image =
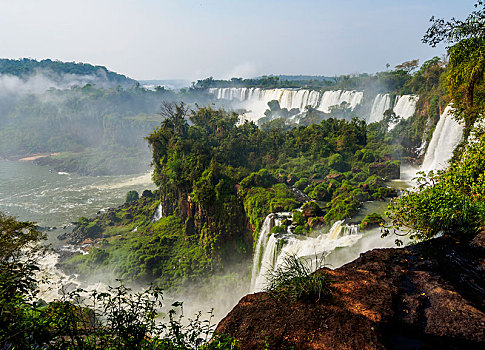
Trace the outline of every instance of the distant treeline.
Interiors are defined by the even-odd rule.
[[[27,78],[41,72],[54,80],[62,75],[67,74],[86,76],[92,76],[96,78],[111,82],[113,85],[130,86],[137,84],[137,81],[120,74],[110,71],[105,66],[97,66],[85,63],[65,62],[48,59],[38,61],[34,59],[26,58],[16,60],[10,59],[0,59],[0,74],[5,74],[17,76],[21,78]]]
[[[418,71],[419,61],[415,60],[408,61],[396,66],[394,70],[389,69],[383,72],[378,72],[374,74],[363,73],[354,75],[342,75],[333,77],[317,76],[289,76],[285,75],[275,76],[271,75],[248,79],[238,78],[232,78],[229,80],[218,80],[211,77],[197,81],[193,87],[197,89],[239,87],[272,89],[270,88],[301,88],[325,90],[336,90],[340,89],[345,90],[374,91],[378,93],[413,94],[417,94],[420,87],[416,82],[415,76],[422,76],[429,67],[438,65],[443,66],[443,62],[436,56],[430,60],[425,62]]]
[[[218,80],[211,77],[202,80],[198,80],[193,87],[202,89],[209,88],[238,87],[281,88],[317,88],[335,85],[334,79],[326,77],[316,76],[267,76],[265,75],[261,77],[245,79],[241,78],[232,78],[229,80]]]
[[[158,113],[163,101],[184,101],[192,106],[195,102],[204,103],[210,102],[201,91],[189,90],[177,93],[162,88],[152,91],[136,86],[124,89],[120,87],[104,89],[89,85],[67,89],[51,89],[41,94],[27,94],[14,97],[9,95],[0,97],[0,157],[14,158],[28,154],[60,152],[66,153],[40,161],[65,171],[99,175],[131,173],[147,170],[150,160],[150,153],[144,139],[162,119]]]

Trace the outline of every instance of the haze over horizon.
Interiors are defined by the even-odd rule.
[[[474,0],[431,0],[425,1],[344,0],[339,2],[310,0],[294,1],[287,0],[247,1],[200,0],[174,1],[135,0],[70,1],[52,0],[44,2],[30,0],[2,1],[0,3],[0,42],[2,46],[2,57],[15,59],[25,57],[40,59],[46,58],[103,65],[109,69],[139,80],[158,79],[186,79],[192,81],[210,76],[217,78],[246,77],[274,74],[333,76],[343,74],[384,71],[388,62],[392,67],[407,60],[418,58],[421,63],[428,59],[446,53],[443,45],[433,48],[421,43],[421,39],[429,25],[430,16],[464,18],[473,8]]]

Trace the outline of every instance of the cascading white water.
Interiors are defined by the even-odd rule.
[[[272,213],[267,216],[264,221],[259,235],[258,240],[253,258],[253,264],[251,278],[251,290],[253,290],[262,283],[259,276],[265,276],[274,265],[276,257],[276,244],[277,240],[274,234],[271,234],[271,229],[275,226],[281,225],[283,219],[292,215],[288,212],[280,212],[278,213]]]
[[[41,256],[38,261],[40,270],[37,274],[37,280],[40,281],[38,287],[39,295],[44,301],[49,302],[60,299],[64,294],[81,287],[81,283],[77,275],[68,275],[58,268],[57,264],[59,260],[59,254],[52,252]],[[106,276],[97,278],[94,276],[90,276],[96,281],[82,281],[83,288],[87,291],[95,290],[99,292],[107,292],[109,279],[107,280]],[[64,246],[62,250],[66,251],[87,253],[79,249],[72,246]]]
[[[421,171],[439,170],[446,167],[453,154],[453,151],[462,139],[463,133],[463,128],[457,121],[453,119],[453,109],[449,104],[440,117],[440,119],[433,133],[432,138],[427,149],[423,163],[421,167]]]
[[[161,219],[162,215],[162,207],[160,203],[157,207],[157,208],[153,216],[152,221],[153,222],[155,222]]]
[[[269,237],[269,238],[265,247],[263,256],[261,261],[261,265],[259,271],[256,275],[254,285],[250,286],[252,291],[259,291],[265,288],[266,281],[266,277],[268,273],[276,267],[276,260],[278,256],[277,251],[277,240],[274,234]]]
[[[390,98],[389,94],[378,94],[375,98],[373,103],[369,117],[367,121],[368,124],[375,122],[378,122],[382,120],[384,115],[384,112],[390,108],[391,99]]]
[[[251,291],[255,284],[256,278],[259,272],[261,264],[262,256],[268,240],[268,236],[270,232],[271,228],[272,221],[274,220],[274,214],[269,214],[265,219],[262,226],[258,239],[253,258],[253,264],[251,278]]]
[[[328,232],[319,234],[316,238],[288,233],[277,236],[273,234],[266,239],[267,233],[271,231],[270,216],[265,219],[260,236],[261,240],[258,239],[258,245],[253,260],[251,291],[255,292],[263,290],[266,285],[266,278],[269,272],[274,270],[283,263],[286,256],[294,256],[298,258],[306,258],[326,256],[337,248],[351,246],[363,236],[360,233],[357,225],[345,225],[343,220],[335,222]],[[277,243],[281,239],[283,242],[282,247]],[[280,220],[275,220],[274,224],[279,224]],[[282,250],[277,250],[279,245]]]
[[[416,107],[416,104],[418,100],[418,96],[410,95],[403,95],[401,96],[397,96],[393,111],[395,114],[403,119],[407,119],[413,115],[415,111]]]
[[[355,107],[361,103],[363,96],[363,92],[353,91],[346,91],[338,90],[336,91],[325,91],[322,96],[319,104],[317,109],[325,113],[330,113],[330,106],[340,106],[344,102],[348,103],[351,109],[355,109]]]
[[[286,89],[282,88],[274,89],[246,88],[211,88],[207,91],[220,100],[232,101],[241,103],[241,107],[251,111],[245,115],[245,119],[252,121],[256,121],[261,118],[268,107],[268,102],[275,100],[279,102],[281,108],[292,109],[297,109],[302,113],[307,105],[325,113],[330,113],[330,107],[335,106],[339,106],[345,102],[352,111],[358,106],[362,104],[364,93],[361,91],[346,91],[340,90],[320,92],[319,91],[304,89]],[[361,117],[369,123],[382,120],[384,111],[390,108],[391,103],[389,94],[379,94],[374,99],[371,110],[370,115]],[[408,95],[396,96],[394,112],[405,120],[414,114],[417,98],[416,96]]]

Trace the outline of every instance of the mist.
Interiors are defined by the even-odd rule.
[[[27,77],[23,78],[14,75],[4,74],[0,74],[0,95],[14,95],[37,94],[41,94],[50,89],[70,89],[74,87],[82,87],[89,83],[100,88],[111,88],[116,86],[106,78],[105,71],[99,70],[99,75],[60,74],[47,71],[38,70],[36,73]],[[53,77],[55,74],[55,80]]]
[[[86,75],[63,73],[37,69],[33,73],[22,76],[6,74],[0,75],[0,134],[3,138],[0,142],[0,157],[13,159],[34,154],[62,153],[56,158],[37,160],[41,163],[53,166],[59,171],[74,172],[86,175],[93,174],[100,175],[142,173],[149,169],[151,156],[144,137],[149,135],[162,119],[158,113],[160,104],[163,100],[176,98],[170,91],[148,92],[134,84],[128,88],[131,80],[127,79],[124,88],[116,81],[109,77],[104,69],[97,69],[95,74]],[[104,158],[104,165],[98,162]]]

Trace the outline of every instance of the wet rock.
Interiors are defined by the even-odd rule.
[[[358,259],[335,270],[327,270],[333,280],[333,300],[326,300],[316,303],[290,302],[272,297],[265,293],[258,293],[245,296],[236,306],[218,325],[217,332],[228,334],[238,339],[243,349],[263,349],[266,345],[273,349],[482,349],[485,345],[485,276],[478,263],[482,256],[471,254],[466,246],[445,237],[399,249],[376,249],[363,254]]]
[[[474,239],[470,242],[470,247],[473,249],[478,251],[482,253],[485,253],[485,231],[481,231],[480,233],[476,235]]]

